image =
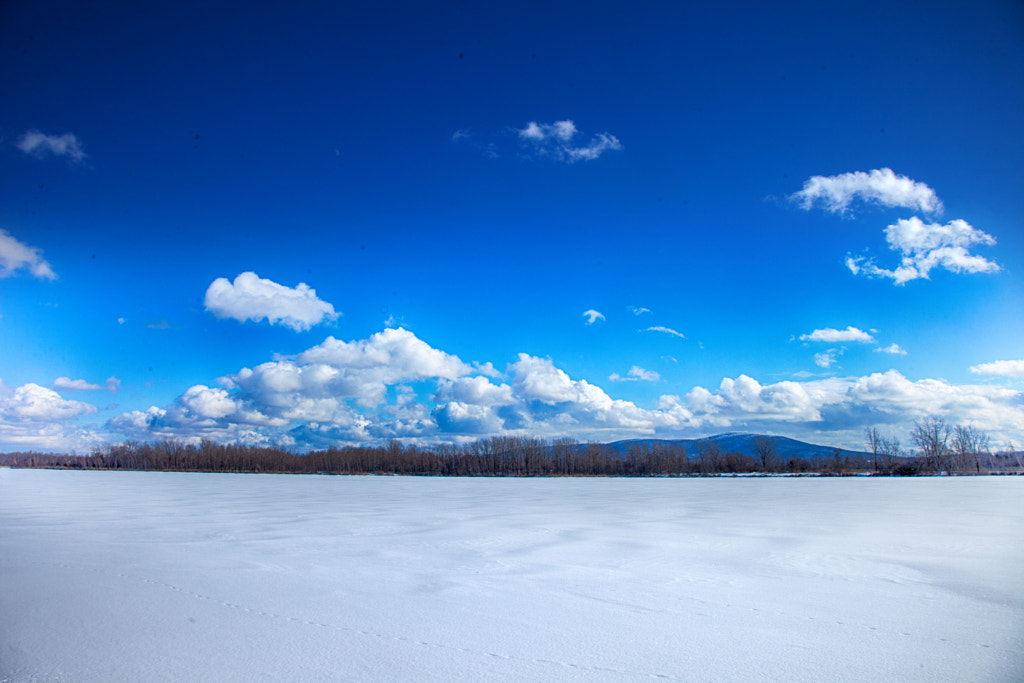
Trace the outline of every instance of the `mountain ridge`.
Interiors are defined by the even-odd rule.
[[[697,453],[699,442],[710,441],[716,444],[722,451],[739,453],[751,457],[756,457],[755,438],[762,437],[774,439],[779,457],[786,460],[795,457],[814,460],[832,457],[838,449],[845,455],[871,457],[871,453],[811,443],[787,437],[772,435],[741,432],[727,432],[708,437],[689,439],[628,439],[611,442],[605,445],[625,453],[631,445],[651,446],[657,444],[671,444],[684,446],[691,457]]]

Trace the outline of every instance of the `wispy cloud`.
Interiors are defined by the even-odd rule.
[[[804,183],[803,189],[791,195],[790,199],[807,211],[818,205],[831,213],[845,214],[855,200],[890,208],[897,207],[909,208],[927,213],[942,213],[943,205],[932,188],[925,184],[894,173],[889,167],[866,172],[856,172],[830,176],[813,176]]]
[[[24,133],[15,144],[18,149],[25,153],[38,158],[45,158],[49,156],[65,157],[80,163],[86,156],[81,144],[75,135],[70,133],[65,133],[61,135],[48,135],[36,130],[31,130]]]
[[[941,268],[956,273],[989,273],[1001,271],[999,264],[969,252],[969,248],[975,245],[995,245],[995,237],[973,227],[964,220],[956,219],[944,225],[936,223],[926,223],[916,217],[908,219],[901,219],[886,228],[886,239],[891,249],[902,254],[901,264],[895,269],[886,269],[876,266],[870,258],[847,256],[846,264],[852,273],[893,279],[895,285],[902,285],[909,281],[921,278],[928,279],[932,269]]]
[[[657,332],[670,335],[675,336],[681,339],[686,339],[685,335],[673,329],[667,327],[661,326],[650,326],[640,331]]]
[[[656,382],[660,379],[660,375],[655,371],[646,370],[636,365],[633,365],[626,376],[622,376],[617,373],[612,373],[608,379],[612,381],[641,381]]]
[[[537,154],[567,163],[597,159],[606,151],[623,149],[621,142],[613,135],[606,133],[598,133],[588,143],[581,145],[574,144],[574,139],[580,133],[572,120],[561,120],[552,124],[538,123],[532,120],[525,128],[517,130],[520,142],[532,149]]]
[[[71,391],[97,391],[105,389],[101,385],[90,383],[82,379],[71,379],[63,376],[58,378],[52,383],[52,388],[56,390]]]
[[[830,368],[836,361],[838,356],[843,354],[843,349],[833,349],[835,348],[822,352],[814,354],[814,361],[817,366],[824,368]]]
[[[832,328],[816,329],[812,333],[802,335],[798,338],[802,341],[835,343],[840,342],[854,342],[873,343],[875,340],[870,334],[852,326],[848,326],[845,330],[839,330]]]
[[[335,320],[339,315],[331,304],[317,298],[315,290],[301,282],[293,289],[258,276],[255,272],[245,272],[238,275],[233,283],[225,278],[217,278],[208,288],[205,297],[205,308],[219,318],[230,318],[243,322],[250,320],[257,322],[265,319],[272,325],[279,324],[297,331],[304,331],[326,320]]]
[[[593,324],[599,320],[604,321],[606,317],[601,313],[593,309],[590,309],[584,312],[583,312],[582,316],[586,318],[585,324],[589,325]]]
[[[477,133],[469,129],[461,129],[454,132],[451,136],[451,142],[459,144],[468,144],[479,151],[480,153],[489,158],[497,158],[499,155],[497,147],[494,143],[481,138]]]
[[[897,344],[895,343],[885,347],[881,347],[874,349],[874,352],[891,354],[894,355],[905,355],[908,353]]]
[[[981,364],[970,367],[971,372],[977,374],[991,375],[1013,377],[1024,377],[1024,360],[1000,360]]]
[[[628,306],[629,310],[635,315],[637,316],[641,315],[645,313],[651,313],[650,309],[644,307]]]
[[[73,379],[63,376],[58,378],[52,383],[52,388],[56,390],[67,391],[108,391],[115,394],[120,388],[121,380],[113,376],[107,379],[103,385],[88,382],[82,379]]]
[[[0,278],[12,276],[19,270],[24,269],[34,276],[39,278],[52,280],[58,278],[49,263],[42,258],[41,250],[26,245],[16,239],[4,230],[0,228]]]

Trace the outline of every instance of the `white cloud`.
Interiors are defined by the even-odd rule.
[[[541,155],[568,163],[584,160],[595,160],[608,150],[623,150],[621,142],[613,135],[606,133],[597,134],[586,145],[574,146],[571,141],[579,132],[572,120],[564,120],[549,124],[531,122],[524,128],[517,131],[521,142],[527,145]]]
[[[518,361],[509,367],[513,374],[512,389],[521,402],[520,410],[505,422],[532,434],[547,436],[570,434],[653,433],[655,426],[654,416],[631,402],[612,399],[599,387],[584,380],[572,380],[567,373],[554,366],[553,361],[520,353]]]
[[[330,337],[299,355],[299,362],[305,364],[323,364],[342,374],[357,374],[372,381],[389,384],[405,381],[433,378],[453,379],[475,373],[472,367],[462,362],[458,357],[433,348],[405,328],[391,328],[375,334],[366,340],[346,342]]]
[[[650,309],[643,307],[630,306],[629,309],[633,314],[637,316],[641,315],[645,313],[651,313]]]
[[[1012,377],[1024,377],[1024,360],[1002,360],[981,364],[969,367],[971,372],[977,374],[992,375]]]
[[[905,355],[908,353],[897,344],[895,343],[885,347],[881,347],[874,349],[874,352],[885,353],[895,355]]]
[[[57,378],[52,385],[53,389],[68,391],[97,391],[104,390],[103,386],[96,384],[90,383],[82,379],[71,379],[63,376]]]
[[[665,398],[660,408],[685,409],[683,425],[729,429],[771,430],[800,438],[804,436],[847,447],[862,448],[863,427],[884,425],[891,431],[909,434],[915,421],[932,415],[954,423],[970,424],[990,433],[997,442],[1020,441],[1024,422],[1024,393],[997,387],[974,385],[954,385],[942,380],[928,379],[911,381],[895,370],[857,378],[833,378],[800,382],[785,382],[764,386],[745,376],[732,380],[726,379],[715,393],[697,386],[681,401],[676,397]]]
[[[590,309],[584,312],[583,312],[582,316],[587,318],[585,324],[590,325],[594,324],[597,320],[605,320],[605,316],[601,313],[593,309]]]
[[[661,326],[651,326],[644,329],[640,331],[646,331],[657,332],[675,336],[681,339],[686,339],[685,335],[673,329],[667,327]]]
[[[60,135],[47,135],[35,129],[24,133],[16,143],[16,147],[24,153],[40,158],[51,156],[66,157],[76,162],[82,161],[86,156],[81,144],[74,134],[68,133]]]
[[[14,389],[13,394],[6,397],[0,397],[0,416],[4,421],[23,422],[58,422],[79,416],[96,412],[97,408],[91,404],[72,400],[65,400],[54,390],[32,383],[28,383]]]
[[[629,371],[627,376],[623,377],[617,373],[613,373],[609,376],[609,380],[614,381],[643,381],[656,382],[660,379],[660,375],[655,371],[645,370],[634,364]]]
[[[888,167],[867,172],[846,173],[834,176],[814,176],[806,181],[802,190],[789,197],[804,209],[809,210],[816,205],[822,205],[824,209],[833,213],[846,213],[853,202],[859,200],[890,208],[897,207],[909,208],[927,213],[941,213],[943,206],[936,194],[929,186],[902,175],[897,175]]]
[[[590,386],[583,380],[581,384],[570,379],[569,375],[554,366],[553,361],[520,353],[518,362],[512,365],[510,369],[514,372],[513,388],[517,395],[528,400],[537,400],[551,405],[566,402],[572,402],[580,400]]]
[[[457,401],[450,401],[436,407],[432,413],[432,417],[443,432],[482,436],[497,434],[504,430],[504,419],[491,407],[464,403]]]
[[[828,349],[830,350],[814,354],[814,360],[815,364],[823,368],[828,368],[837,361],[837,356],[842,354],[842,350],[836,349]]]
[[[205,296],[205,308],[219,318],[232,318],[241,322],[252,320],[258,322],[265,319],[271,324],[280,324],[297,331],[307,330],[325,320],[335,320],[338,316],[331,304],[317,298],[315,290],[301,282],[293,289],[264,278],[259,278],[255,272],[243,272],[236,277],[233,283],[225,278],[217,278],[209,287]]]
[[[497,370],[490,361],[483,363],[476,361],[472,363],[473,372],[490,377],[495,378],[502,377],[502,373]]]
[[[220,419],[235,413],[238,409],[234,401],[228,396],[228,392],[219,388],[210,388],[204,385],[195,385],[187,390],[179,399],[180,404],[200,418]]]
[[[685,396],[663,395],[652,408],[613,398],[600,387],[583,379],[575,379],[548,359],[520,353],[505,375],[483,376],[491,364],[470,364],[430,346],[404,329],[388,329],[363,340],[344,342],[330,338],[295,357],[274,360],[220,379],[220,387],[192,386],[167,407],[125,413],[107,422],[107,428],[117,434],[140,439],[171,438],[268,443],[305,449],[348,443],[378,443],[390,438],[408,438],[420,443],[504,434],[603,440],[649,435],[671,438],[700,436],[725,430],[768,431],[850,448],[861,448],[864,426],[879,426],[891,433],[909,434],[915,420],[932,415],[987,431],[996,443],[1024,440],[1024,393],[996,386],[955,385],[934,378],[911,381],[895,370],[866,376],[785,381],[764,385],[747,375],[723,379],[716,389],[694,386]],[[27,413],[26,390],[15,400],[12,392],[1,393],[0,419],[27,421],[29,415],[67,419],[96,410],[89,405],[64,401],[48,388],[28,388],[44,398],[43,406]],[[655,381],[657,375],[635,365],[622,380]],[[424,382],[435,383],[437,390],[424,392]]]
[[[802,341],[835,343],[840,342],[856,342],[873,343],[875,340],[870,334],[852,326],[848,326],[845,330],[839,330],[831,328],[818,329],[809,334],[805,334],[798,337]]]
[[[21,243],[4,230],[0,228],[0,278],[12,276],[20,269],[25,269],[35,277],[52,280],[58,278],[49,263],[42,258],[40,250]]]
[[[494,384],[485,377],[480,376],[458,378],[454,380],[445,380],[440,383],[438,390],[434,396],[434,400],[440,403],[453,401],[463,404],[485,406],[509,405],[515,402],[511,386],[504,384]]]
[[[89,403],[65,400],[53,390],[31,383],[15,388],[9,387],[0,380],[0,451],[45,451],[86,453],[103,442],[106,436],[89,428],[81,427],[74,423],[78,418],[97,412],[97,408]]]
[[[994,237],[973,227],[963,220],[957,219],[944,225],[936,223],[925,223],[915,216],[909,219],[901,219],[886,228],[886,239],[891,249],[902,254],[901,264],[895,269],[886,269],[876,266],[872,260],[861,257],[847,257],[846,266],[856,275],[862,273],[867,276],[891,278],[897,286],[918,278],[928,279],[930,271],[936,268],[942,268],[955,273],[989,273],[1001,271],[1000,265],[970,252],[969,248],[975,245],[993,246],[996,242]]]
[[[418,401],[406,383],[428,380],[439,382],[439,393],[468,402],[474,400],[497,405],[510,393],[506,385],[491,385],[485,377],[473,383],[455,382],[469,374],[495,372],[489,363],[475,369],[453,356],[428,346],[408,330],[389,328],[364,340],[344,342],[331,337],[293,358],[282,358],[220,378],[220,389],[198,384],[188,389],[171,406],[127,413],[107,422],[110,430],[136,438],[208,438],[249,443],[270,443],[287,447],[326,447],[338,443],[366,443],[399,436],[425,436],[438,431],[429,407]]]
[[[73,379],[63,376],[58,378],[52,383],[52,388],[59,391],[108,391],[112,393],[117,393],[119,389],[121,382],[118,378],[112,376],[105,381],[104,385],[90,383],[82,379]]]

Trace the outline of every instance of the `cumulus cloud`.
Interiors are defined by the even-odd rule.
[[[919,278],[928,279],[932,269],[940,268],[956,273],[991,273],[1001,271],[1001,266],[969,251],[974,245],[994,245],[996,241],[994,237],[969,225],[965,220],[956,219],[946,224],[926,223],[916,217],[908,219],[901,219],[886,228],[886,239],[891,249],[902,254],[901,264],[894,269],[884,269],[874,264],[873,260],[862,257],[847,256],[846,264],[852,273],[875,277],[891,278],[897,286]]]
[[[70,133],[59,135],[48,135],[36,130],[31,130],[24,133],[15,144],[18,149],[25,153],[38,158],[45,158],[49,156],[66,157],[76,162],[81,162],[86,156],[81,144],[75,135]]]
[[[800,341],[835,343],[840,342],[856,342],[873,343],[875,340],[870,334],[852,326],[848,326],[845,330],[839,330],[832,328],[816,329],[812,333],[799,336]]]
[[[881,347],[874,349],[874,352],[891,354],[894,355],[905,355],[908,353],[897,344],[895,343],[885,347]]]
[[[617,373],[613,373],[609,376],[609,380],[614,381],[643,381],[656,382],[660,379],[660,375],[655,371],[646,370],[636,365],[633,365],[626,376],[622,376]]]
[[[1024,377],[1024,360],[1001,360],[981,364],[969,367],[971,372],[977,374],[991,375],[1013,377]]]
[[[136,439],[179,438],[189,440],[203,438],[309,449],[347,443],[377,443],[395,437],[423,443],[496,435],[571,436],[580,439],[611,440],[645,435],[672,438],[699,436],[725,430],[770,431],[848,447],[861,447],[864,425],[909,432],[915,420],[934,415],[955,423],[970,424],[991,434],[994,442],[1022,439],[1024,392],[993,386],[954,385],[937,379],[910,380],[894,370],[862,377],[810,379],[763,384],[747,375],[724,379],[713,389],[696,386],[684,395],[662,395],[651,408],[611,397],[604,389],[584,379],[574,378],[550,359],[520,353],[504,375],[483,373],[491,364],[470,364],[428,344],[405,329],[387,329],[366,339],[347,342],[330,338],[294,357],[281,358],[220,378],[217,387],[199,384],[187,389],[171,405],[124,413],[106,423],[110,432]],[[16,401],[8,390],[0,414],[7,421],[28,419],[26,391],[41,393],[46,407],[36,409],[35,415],[76,416],[95,410],[86,404],[64,401],[50,389],[28,387]],[[626,376],[611,376],[611,381],[656,381],[656,374],[634,365]]]
[[[652,326],[643,329],[642,331],[657,332],[670,335],[675,336],[681,339],[686,339],[685,335],[673,329],[667,327],[661,326]]]
[[[521,401],[514,425],[543,436],[581,432],[596,434],[628,430],[637,433],[653,433],[654,423],[651,415],[631,402],[612,399],[599,387],[584,380],[573,380],[549,359],[544,359],[520,353],[518,361],[509,367],[513,375],[512,390]]]
[[[520,141],[539,154],[567,163],[573,163],[583,160],[595,160],[608,150],[622,150],[622,145],[616,137],[608,133],[597,134],[585,145],[575,145],[573,139],[580,133],[572,120],[564,120],[549,124],[539,123],[532,121],[524,128],[517,131]]]
[[[210,388],[204,385],[196,385],[189,388],[179,399],[180,404],[199,418],[219,419],[224,418],[236,412],[238,408],[235,403],[228,395],[226,390],[219,388]]]
[[[814,176],[806,181],[802,190],[789,197],[807,211],[817,205],[830,212],[844,214],[855,200],[890,208],[901,207],[929,213],[942,213],[943,205],[932,188],[925,184],[894,173],[889,167],[866,172],[856,172],[830,176]]]
[[[331,304],[319,299],[314,289],[301,282],[294,288],[283,286],[269,279],[261,278],[254,272],[243,272],[236,277],[233,283],[225,278],[217,278],[208,288],[205,297],[205,308],[219,318],[232,318],[241,322],[249,320],[257,322],[266,319],[271,325],[280,324],[297,331],[305,331],[325,320],[335,320],[338,316]]]
[[[428,407],[417,403],[404,385],[425,380],[439,383],[438,395],[468,404],[475,400],[490,405],[499,405],[509,389],[490,384],[486,377],[478,377],[476,382],[456,382],[466,376],[494,373],[490,363],[474,368],[457,357],[431,347],[406,329],[392,327],[363,340],[345,342],[332,337],[294,357],[271,361],[219,378],[220,387],[197,385],[186,390],[171,406],[127,413],[108,422],[109,429],[137,438],[148,432],[163,438],[203,437],[221,440],[267,441],[286,446],[325,447],[337,442],[367,442],[396,436],[423,435],[437,430]]]
[[[42,258],[41,251],[37,248],[27,246],[16,239],[4,230],[0,228],[0,278],[12,276],[19,270],[25,269],[32,275],[39,278],[52,280],[58,278],[49,263]]]
[[[593,309],[590,309],[584,312],[583,312],[582,316],[587,318],[584,324],[590,325],[594,324],[597,320],[605,320],[605,316],[601,313]]]
[[[16,388],[10,396],[0,397],[0,419],[17,422],[58,422],[79,416],[96,412],[97,408],[91,404],[84,402],[64,399],[54,390],[32,383],[28,383]]]
[[[74,452],[87,452],[105,440],[105,435],[90,427],[82,427],[75,423],[80,418],[98,411],[93,404],[63,399],[55,390],[31,383],[16,387],[9,387],[0,379],[0,451],[32,450],[41,451]]]
[[[515,402],[511,386],[504,384],[494,384],[485,377],[481,376],[473,376],[450,380],[443,380],[433,398],[438,402],[457,402],[462,404],[486,406],[508,405]]]

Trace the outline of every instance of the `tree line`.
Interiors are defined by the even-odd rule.
[[[0,466],[165,471],[432,475],[445,476],[671,476],[753,472],[850,473],[870,467],[862,458],[850,455],[825,463],[798,458],[761,460],[739,453],[723,450],[715,441],[699,441],[694,453],[689,453],[684,445],[670,442],[634,443],[623,448],[592,442],[584,444],[568,438],[549,440],[520,436],[497,436],[463,444],[439,444],[428,447],[408,446],[394,440],[380,446],[346,446],[297,454],[278,448],[216,443],[207,439],[195,444],[172,440],[148,443],[131,441],[94,450],[90,455],[62,455],[28,452],[0,454]]]
[[[971,474],[1024,472],[1020,455],[1012,447],[1000,452],[991,452],[989,435],[981,430],[969,425],[952,425],[939,418],[931,417],[916,422],[910,438],[918,450],[911,452],[905,451],[897,437],[882,435],[877,428],[867,428],[865,432],[866,442],[877,473],[903,475],[930,474]]]
[[[463,444],[441,444],[425,447],[404,445],[394,440],[379,446],[344,446],[298,454],[279,448],[217,443],[206,439],[194,444],[173,440],[153,442],[130,441],[98,448],[88,455],[64,455],[29,452],[0,454],[0,466],[80,469],[317,474],[381,474],[459,476],[691,476],[748,473],[779,473],[841,475],[863,473],[902,475],[939,473],[979,474],[997,471],[1021,471],[1017,454],[990,454],[987,436],[971,427],[947,427],[942,421],[930,420],[918,423],[912,436],[920,449],[917,454],[906,454],[895,437],[883,437],[876,428],[867,430],[868,455],[835,449],[830,457],[809,459],[782,454],[774,437],[754,436],[754,456],[725,450],[712,439],[699,440],[690,453],[683,444],[668,441],[636,442],[623,447],[563,438],[548,440],[523,436],[497,436]]]

